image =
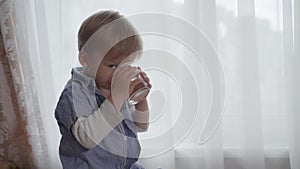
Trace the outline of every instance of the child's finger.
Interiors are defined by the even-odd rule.
[[[150,81],[149,77],[145,77],[144,75],[143,80],[148,83],[150,82]]]
[[[135,86],[141,83],[142,81],[141,80],[137,78],[138,79],[134,79],[136,80],[132,81],[130,85]]]
[[[147,75],[145,72],[141,71],[141,72],[144,76],[148,76]]]
[[[150,83],[150,79],[145,72],[141,72],[141,74],[140,74],[145,82],[148,83]]]

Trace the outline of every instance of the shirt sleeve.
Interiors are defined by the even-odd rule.
[[[137,132],[144,132],[148,130],[149,124],[149,110],[145,111],[140,111],[134,108],[131,108],[131,114],[137,128]]]
[[[100,143],[103,138],[110,132],[112,131],[114,127],[120,123],[124,119],[122,114],[118,112],[108,100],[105,100],[101,105],[99,109],[98,109],[92,114],[88,116],[82,116],[78,117],[78,118],[72,127],[72,132],[75,137],[79,143],[83,146],[88,149],[92,149],[93,148]]]
[[[69,132],[71,128],[71,127],[76,120],[77,118],[75,113],[73,113],[73,109],[71,100],[67,97],[69,97],[67,93],[65,92],[63,92],[58,103],[57,104],[55,111],[55,117],[59,125],[62,136],[65,132]]]
[[[61,133],[64,134],[64,132],[71,132],[78,142],[84,147],[90,149],[94,147],[101,142],[102,139],[117,125],[124,119],[122,114],[116,110],[112,104],[108,100],[104,100],[99,108],[96,100],[95,93],[85,89],[78,85],[72,83],[72,88],[68,87],[62,94],[59,101],[55,111],[55,115],[60,127]]]

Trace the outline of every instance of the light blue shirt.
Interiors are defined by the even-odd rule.
[[[67,83],[60,97],[55,110],[55,117],[58,123],[62,137],[60,142],[59,151],[60,158],[64,169],[117,169],[121,168],[130,169],[143,169],[143,167],[136,163],[140,153],[140,145],[137,139],[137,128],[132,119],[129,109],[128,104],[124,104],[121,111],[125,119],[119,124],[95,147],[91,149],[88,149],[82,146],[76,139],[72,133],[71,127],[76,121],[79,116],[88,116],[94,113],[94,111],[98,109],[105,100],[105,98],[96,87],[94,79],[84,75],[80,72],[83,68],[72,68],[72,78]]]

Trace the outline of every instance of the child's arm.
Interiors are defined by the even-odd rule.
[[[107,96],[105,101],[101,104],[100,108],[90,115],[88,116],[79,116],[72,128],[72,132],[73,134],[80,144],[89,149],[95,147],[108,133],[112,131],[114,127],[118,125],[124,118],[120,111],[122,106],[124,102],[128,97],[128,90],[131,80],[137,73],[136,69],[128,66],[123,68],[115,73],[112,85],[112,89],[114,90],[115,94],[113,99],[111,93]],[[80,96],[81,99],[85,98],[84,96]]]
[[[144,99],[135,105],[135,109],[132,113],[133,121],[134,119],[136,126],[140,129],[137,131],[142,132],[146,132],[149,126],[149,112],[148,103],[146,98],[147,96]],[[149,88],[152,88],[152,83],[151,85],[150,80],[149,78],[145,72],[142,72],[141,75],[143,79],[148,85]],[[140,66],[138,69],[141,71],[141,70]],[[139,83],[138,81],[137,85]]]
[[[113,107],[113,106],[108,100],[104,100],[100,107],[97,106],[95,95],[91,94],[85,85],[78,84],[72,81],[73,82],[68,83],[65,89],[62,93],[59,100],[55,110],[55,117],[60,127],[60,130],[63,135],[66,133],[71,132],[75,139],[84,147],[88,149],[94,148],[107,134],[124,119],[123,115]]]
[[[106,100],[101,104],[100,108],[95,111],[95,112],[88,116],[82,116],[78,117],[76,121],[72,127],[72,132],[74,136],[81,145],[88,149],[91,149],[98,145],[101,141],[108,133],[112,131],[114,127],[120,123],[124,118],[121,113],[118,112],[108,100]]]
[[[146,98],[145,99],[141,101],[137,104],[135,105],[135,109],[132,113],[133,120],[134,120],[136,125],[140,130],[137,131],[142,132],[148,131],[147,130],[149,126],[149,113],[148,104]]]

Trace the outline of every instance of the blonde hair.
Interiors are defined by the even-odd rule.
[[[135,52],[142,50],[142,40],[133,26],[128,20],[117,12],[115,11],[108,10],[104,11],[100,11],[88,17],[82,24],[79,30],[78,35],[78,50],[81,51],[85,46],[89,40],[98,30],[102,29],[106,30],[99,32],[102,34],[100,39],[97,39],[97,43],[92,44],[96,48],[100,45],[104,45],[112,39],[117,40],[117,43],[113,46],[110,49],[105,55],[109,55],[113,51],[127,56]],[[114,21],[119,22],[118,26],[114,27],[110,25]],[[126,35],[131,35],[124,37],[124,33]]]

